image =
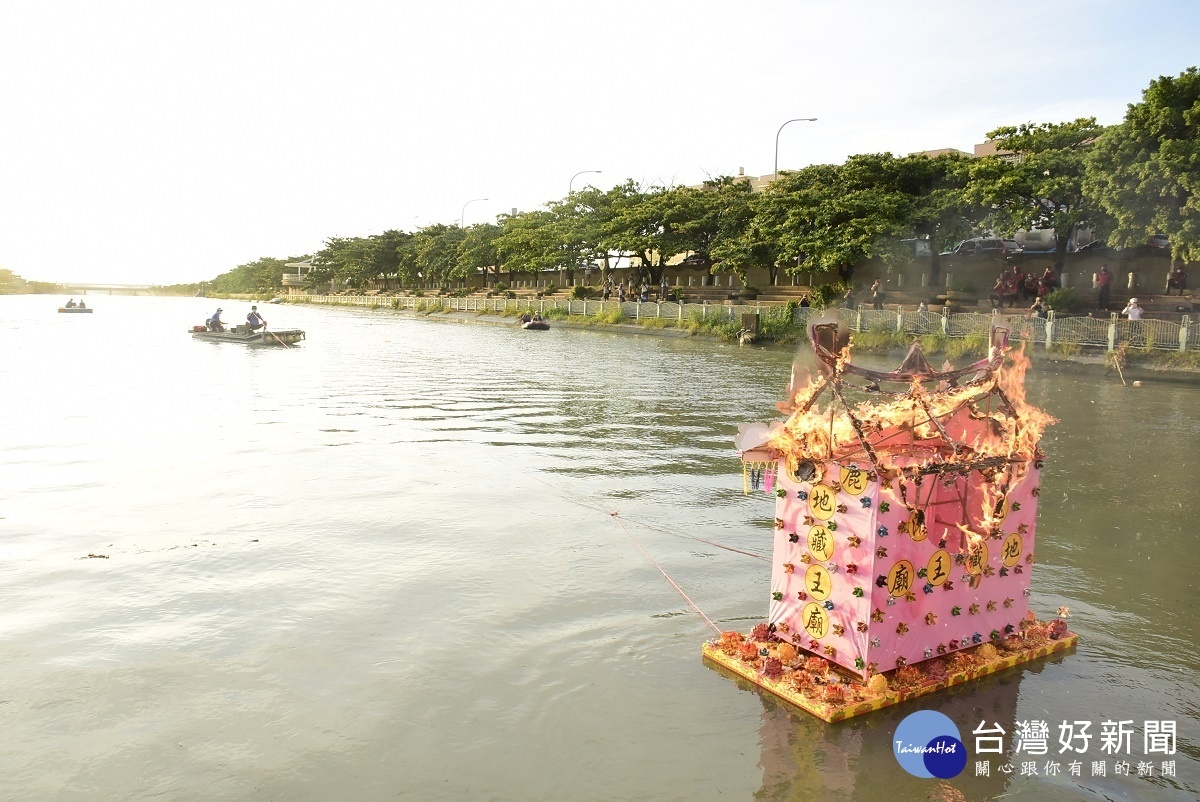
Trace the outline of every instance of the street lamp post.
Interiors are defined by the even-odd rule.
[[[586,174],[599,174],[603,171],[597,170],[585,170],[578,172],[572,176],[569,183],[569,187],[568,196],[573,192],[573,183],[576,178],[581,175]]]
[[[460,228],[462,228],[465,217],[465,211],[468,205],[475,202],[482,201],[487,201],[490,199],[484,198],[477,198],[466,201],[463,205],[460,215]]]
[[[793,122],[804,121],[817,121],[817,118],[796,118],[787,121],[782,124],[777,131],[775,143],[775,156],[773,177],[773,181],[777,179],[778,175],[778,158],[779,136],[783,129],[787,125]]]

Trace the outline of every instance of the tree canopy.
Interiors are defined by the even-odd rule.
[[[1143,102],[1129,105],[1124,122],[1103,132],[1089,157],[1088,190],[1113,219],[1112,241],[1117,245],[1130,246],[1144,243],[1149,235],[1166,234],[1175,258],[1200,262],[1200,74],[1194,66],[1175,77],[1158,77],[1143,93]]]
[[[985,157],[975,164],[971,196],[983,205],[992,204],[993,210],[986,219],[1001,231],[1018,228],[1054,230],[1056,245],[1056,266],[1062,269],[1070,241],[1079,228],[1103,225],[1102,210],[1084,190],[1088,152],[1103,129],[1094,118],[1081,118],[1070,122],[1034,124],[1001,127],[988,134],[995,142],[1000,155]]]

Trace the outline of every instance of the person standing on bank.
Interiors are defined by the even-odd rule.
[[[1172,288],[1178,290],[1178,293],[1181,297],[1187,285],[1187,275],[1181,264],[1176,263],[1173,267],[1173,271],[1169,274],[1166,289],[1166,295],[1170,297]]]
[[[256,305],[252,305],[250,313],[247,316],[247,329],[252,332],[267,326],[267,322],[258,314]]]
[[[1109,271],[1106,265],[1102,265],[1099,271],[1096,275],[1096,280],[1098,291],[1098,308],[1104,311],[1108,311],[1113,274]]]
[[[1129,330],[1130,340],[1133,345],[1142,345],[1144,342],[1141,319],[1143,314],[1143,310],[1140,306],[1137,297],[1129,298],[1129,302],[1120,314],[1126,316],[1130,322]]]
[[[872,307],[875,310],[883,310],[884,292],[882,288],[882,281],[877,277],[871,287]]]

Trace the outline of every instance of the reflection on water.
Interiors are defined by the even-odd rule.
[[[747,629],[766,614],[769,577],[762,561],[711,544],[762,554],[769,548],[771,499],[744,496],[732,438],[739,422],[771,418],[790,371],[790,353],[657,337],[447,323],[358,310],[277,307],[268,316],[273,326],[306,329],[309,338],[295,350],[263,350],[191,341],[184,329],[213,313],[215,301],[93,297],[93,316],[54,315],[59,298],[0,298],[0,381],[7,390],[0,432],[0,625],[6,644],[0,655],[0,797],[21,799],[182,797],[516,799],[888,798],[925,798],[927,787],[898,768],[887,744],[897,721],[918,705],[942,710],[968,731],[982,710],[1000,721],[1177,719],[1181,731],[1175,783],[1128,778],[957,778],[964,797],[1188,799],[1197,793],[1195,624],[1189,613],[1199,561],[1186,532],[1195,475],[1196,387],[1149,383],[1135,390],[1096,376],[1037,370],[1030,397],[1062,420],[1047,437],[1033,606],[1043,617],[1068,604],[1082,641],[1076,654],[835,727],[755,698],[701,664],[699,645],[711,632],[629,540],[633,535],[721,627]],[[249,311],[222,301],[231,321]]]

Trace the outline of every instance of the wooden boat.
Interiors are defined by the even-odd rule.
[[[57,309],[59,313],[91,313],[95,310],[89,307],[61,307]]]
[[[535,320],[522,323],[522,328],[525,330],[549,330],[549,326],[547,322],[543,320]]]
[[[295,344],[305,339],[305,332],[297,329],[271,330],[264,329],[256,331],[250,331],[244,326],[240,325],[225,331],[218,332],[210,331],[204,326],[193,326],[190,332],[193,339],[217,342],[230,342],[253,346],[276,347],[291,347]]]

